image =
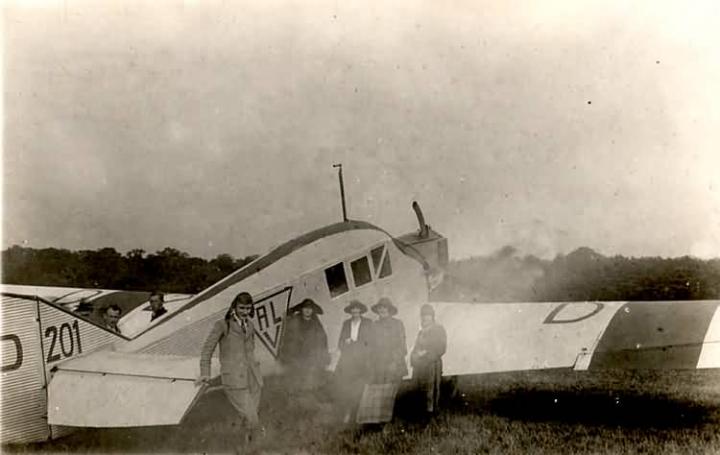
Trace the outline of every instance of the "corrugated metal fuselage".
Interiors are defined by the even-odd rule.
[[[3,443],[24,443],[44,440],[66,434],[73,429],[47,424],[47,384],[56,365],[61,362],[95,350],[122,338],[56,305],[37,298],[27,298],[2,295],[2,376],[0,384],[2,392],[2,414],[0,437]]]

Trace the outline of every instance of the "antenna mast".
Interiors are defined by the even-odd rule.
[[[344,223],[348,221],[346,209],[345,195],[342,168],[342,164],[333,164],[333,168],[338,168],[339,170],[338,174],[339,180],[342,207],[343,219]]]

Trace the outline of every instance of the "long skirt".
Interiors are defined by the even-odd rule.
[[[437,412],[439,408],[440,390],[442,375],[442,362],[439,360],[431,363],[416,366],[413,370],[413,378],[417,389],[421,394],[425,402],[424,407],[426,412],[431,413]]]
[[[369,376],[367,360],[365,356],[365,352],[357,349],[349,349],[342,353],[335,371],[334,379],[336,399],[344,415],[352,420],[354,420],[363,391],[365,385],[369,381]]]
[[[356,422],[361,424],[390,422],[392,420],[395,401],[399,386],[399,382],[390,382],[386,383],[377,383],[365,385],[358,409],[356,418]]]

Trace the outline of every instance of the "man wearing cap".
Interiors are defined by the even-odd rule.
[[[246,419],[249,431],[246,435],[246,441],[250,440],[253,434],[264,435],[264,429],[260,424],[258,416],[258,409],[263,381],[259,366],[254,355],[254,328],[250,319],[254,313],[252,296],[246,292],[241,292],[234,299],[223,320],[219,320],[215,323],[202,348],[200,362],[200,376],[195,384],[207,384],[210,379],[210,370],[211,358],[216,346],[220,346],[221,379],[225,394],[232,405],[240,415]]]
[[[338,343],[338,348],[341,354],[335,372],[343,415],[343,421],[347,423],[353,420],[356,413],[358,404],[364,387],[368,380],[368,373],[370,361],[371,320],[361,315],[367,312],[367,307],[358,300],[354,300],[343,310],[352,316],[343,323]]]
[[[442,356],[446,351],[446,331],[441,325],[435,322],[435,313],[433,307],[425,303],[421,308],[421,328],[411,355],[411,364],[413,368],[413,379],[424,396],[425,402],[424,410],[430,415],[437,413],[442,375]]]
[[[279,357],[286,369],[290,394],[296,398],[309,392],[313,392],[320,386],[322,379],[322,373],[330,362],[328,348],[327,335],[318,317],[319,314],[323,314],[322,308],[310,299],[305,299],[300,303],[291,309],[292,316],[288,320]]]
[[[373,383],[379,384],[399,382],[408,372],[405,358],[407,353],[405,329],[402,321],[394,317],[398,311],[389,298],[383,297],[370,309],[380,317],[373,324],[372,340],[373,344],[372,348],[373,368]]]

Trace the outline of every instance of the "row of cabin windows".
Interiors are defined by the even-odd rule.
[[[344,268],[344,264],[341,262],[325,269],[325,274],[328,287],[333,298],[343,294],[349,291],[349,287]],[[385,246],[382,245],[371,250],[370,255],[372,260],[375,279],[381,279],[392,275],[392,267],[390,262],[389,251],[383,256]],[[350,269],[352,273],[355,287],[359,287],[371,282],[373,279],[373,272],[370,267],[368,256],[366,255],[350,262]]]

